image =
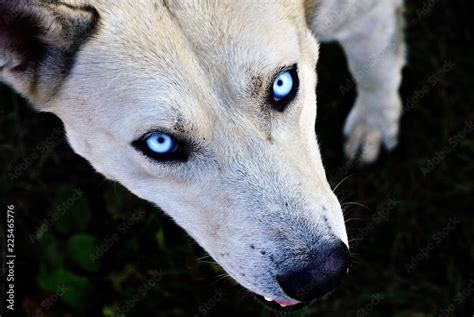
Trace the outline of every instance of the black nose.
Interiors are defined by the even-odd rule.
[[[304,302],[308,302],[321,297],[333,290],[342,282],[346,275],[351,262],[348,248],[341,240],[319,252],[314,257],[311,263],[302,269],[278,276],[277,279],[284,292],[293,299]]]

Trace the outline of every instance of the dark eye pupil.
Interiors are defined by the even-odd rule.
[[[284,85],[283,84],[283,82],[281,79],[277,81],[277,85],[280,86]]]
[[[159,143],[165,143],[165,139],[163,137],[159,137],[158,140]]]

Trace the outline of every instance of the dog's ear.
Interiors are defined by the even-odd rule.
[[[9,85],[32,101],[36,105],[40,104],[55,92],[68,74],[73,65],[76,54],[80,47],[95,31],[99,18],[98,12],[91,6],[75,7],[58,1],[46,0],[0,0],[0,81]]]

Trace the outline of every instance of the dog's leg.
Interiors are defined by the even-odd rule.
[[[361,163],[371,163],[376,160],[383,144],[388,151],[394,149],[398,142],[399,123],[403,106],[398,92],[401,82],[401,72],[405,62],[405,47],[403,33],[403,17],[402,6],[395,6],[391,8],[385,4],[376,9],[366,16],[361,16],[359,20],[351,24],[340,41],[346,53],[351,71],[357,84],[358,96],[354,107],[350,113],[345,124],[344,133],[347,139],[345,146],[345,152],[347,157],[352,160],[356,159],[358,155]]]

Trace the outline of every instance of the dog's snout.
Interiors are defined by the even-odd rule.
[[[347,274],[351,262],[349,250],[343,242],[340,241],[335,243],[314,255],[314,259],[307,265],[304,268],[281,275],[277,277],[278,282],[285,293],[292,298],[299,301],[306,302],[320,298],[337,287],[343,280]]]

